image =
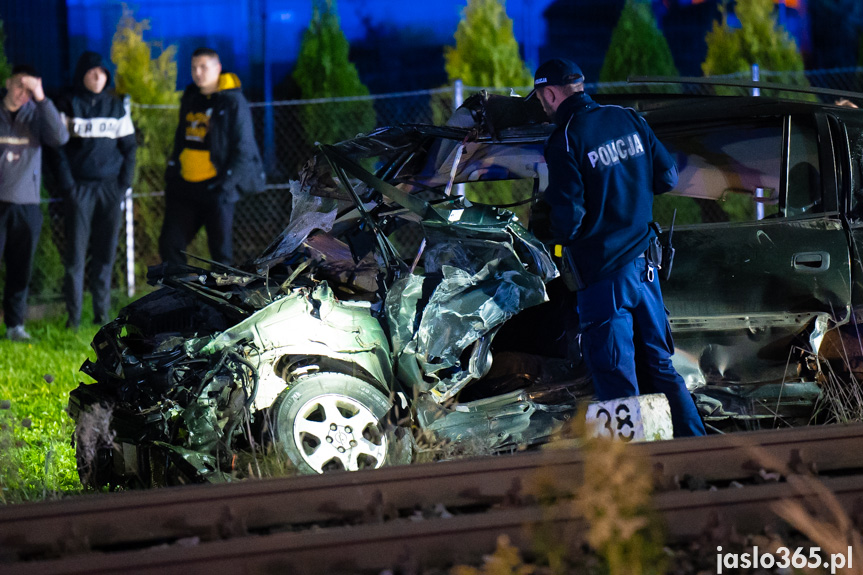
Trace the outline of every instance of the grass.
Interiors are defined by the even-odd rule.
[[[5,339],[5,330],[0,336],[0,503],[13,503],[44,500],[82,492],[82,488],[77,474],[75,454],[70,442],[74,425],[65,410],[69,393],[81,381],[91,381],[89,377],[78,371],[85,358],[94,356],[89,344],[98,329],[85,317],[77,333],[66,329],[64,317],[28,322],[25,327],[33,337],[32,342],[13,342]]]

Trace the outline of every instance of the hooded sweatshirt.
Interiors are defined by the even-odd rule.
[[[47,98],[38,103],[31,100],[19,109],[15,116],[1,103],[6,94],[5,87],[0,93],[0,201],[17,204],[38,204],[40,200],[42,146],[57,147],[63,145],[70,137],[54,104]]]
[[[63,191],[73,188],[76,182],[116,181],[119,190],[124,190],[131,186],[134,174],[136,143],[128,97],[121,100],[108,90],[113,78],[99,54],[94,52],[84,52],[79,59],[75,70],[73,86],[58,102],[58,107],[69,127],[70,141],[61,151],[58,163],[58,178]],[[99,66],[107,73],[107,81],[104,89],[98,94],[92,92],[85,87],[83,80],[86,72]]]
[[[182,97],[180,108],[180,120],[175,136],[174,150],[167,167],[166,180],[169,192],[182,188],[182,182],[205,182],[214,197],[218,196],[227,201],[236,201],[242,192],[259,192],[265,181],[260,155],[256,144],[250,107],[242,93],[239,79],[233,73],[221,73],[218,92],[205,96],[195,84],[189,84]]]

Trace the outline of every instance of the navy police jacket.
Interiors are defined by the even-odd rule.
[[[678,174],[674,160],[645,121],[632,109],[598,104],[583,92],[572,95],[561,104],[555,115],[556,128],[546,143],[545,152],[549,175],[545,198],[551,209],[550,217],[551,229],[555,241],[567,245],[584,284],[589,285],[624,267],[645,251],[653,234],[649,224],[652,219],[653,196],[670,190],[677,184]]]

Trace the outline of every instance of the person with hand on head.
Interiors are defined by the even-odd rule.
[[[575,269],[573,274],[579,277],[577,301],[583,356],[592,376],[597,399],[603,401],[647,393],[663,393],[669,401],[675,437],[705,435],[705,430],[691,395],[672,364],[673,343],[660,288],[655,251],[647,248],[657,240],[651,227],[653,196],[672,190],[679,177],[674,160],[643,118],[630,108],[600,105],[584,92],[584,76],[574,61],[552,58],[536,70],[534,90],[528,97],[537,97],[556,127],[544,147],[549,179],[544,199],[550,208],[551,233]]]
[[[202,226],[206,229],[211,259],[225,265],[232,265],[232,229],[235,206],[241,191],[258,192],[264,181],[261,158],[255,141],[250,107],[240,89],[239,79],[233,73],[223,73],[218,53],[208,48],[198,48],[191,57],[192,84],[187,87],[181,99],[180,114],[173,151],[166,170],[166,209],[159,242],[159,251],[163,262],[181,264],[187,262],[183,252]]]
[[[56,151],[57,179],[63,193],[65,225],[65,272],[63,289],[68,316],[66,327],[77,330],[81,319],[86,255],[89,247],[90,257],[89,287],[93,295],[94,324],[102,324],[107,320],[111,304],[111,283],[122,218],[121,204],[133,181],[137,146],[129,99],[116,97],[110,90],[112,77],[101,56],[88,50],[81,55],[76,66],[72,86],[58,101],[58,108],[67,123],[71,138],[65,146]]]
[[[0,205],[0,255],[5,260],[6,270],[3,303],[4,320],[7,338],[14,341],[25,341],[32,338],[24,329],[27,306],[27,299],[34,258],[43,220],[40,204],[42,146],[59,147],[68,142],[69,134],[56,107],[45,95],[40,77],[33,67],[28,65],[16,65],[5,83],[5,88],[0,94]]]

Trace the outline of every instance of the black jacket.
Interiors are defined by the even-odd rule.
[[[180,106],[180,120],[175,135],[174,150],[168,162],[166,173],[166,188],[169,193],[182,187],[184,181],[180,175],[180,154],[186,146],[185,135],[185,119],[190,110],[202,108],[201,99],[208,99],[206,107],[212,107],[208,131],[210,159],[217,171],[217,176],[207,184],[208,189],[225,201],[237,201],[242,193],[256,193],[263,189],[265,178],[261,159],[254,136],[254,130],[250,108],[239,87],[239,81],[234,74],[223,73],[220,80],[221,89],[208,97],[203,95],[195,84],[190,84],[183,93]]]
[[[135,165],[136,142],[128,98],[120,99],[109,90],[112,78],[100,55],[94,52],[85,52],[79,57],[74,76],[73,87],[60,98],[57,105],[67,124],[71,140],[58,152],[56,160],[58,184],[65,191],[72,189],[77,182],[115,181],[119,191],[132,187]],[[83,78],[87,71],[96,67],[102,67],[109,76],[103,92],[96,94],[84,87]]]
[[[582,280],[589,285],[624,266],[646,251],[653,233],[648,225],[652,219],[653,195],[669,191],[677,184],[678,174],[674,160],[645,121],[634,110],[617,106],[600,106],[585,93],[578,93],[564,100],[556,112],[555,121],[557,127],[548,140],[544,151],[550,177],[544,200],[551,206],[551,229],[556,240],[568,246]]]

